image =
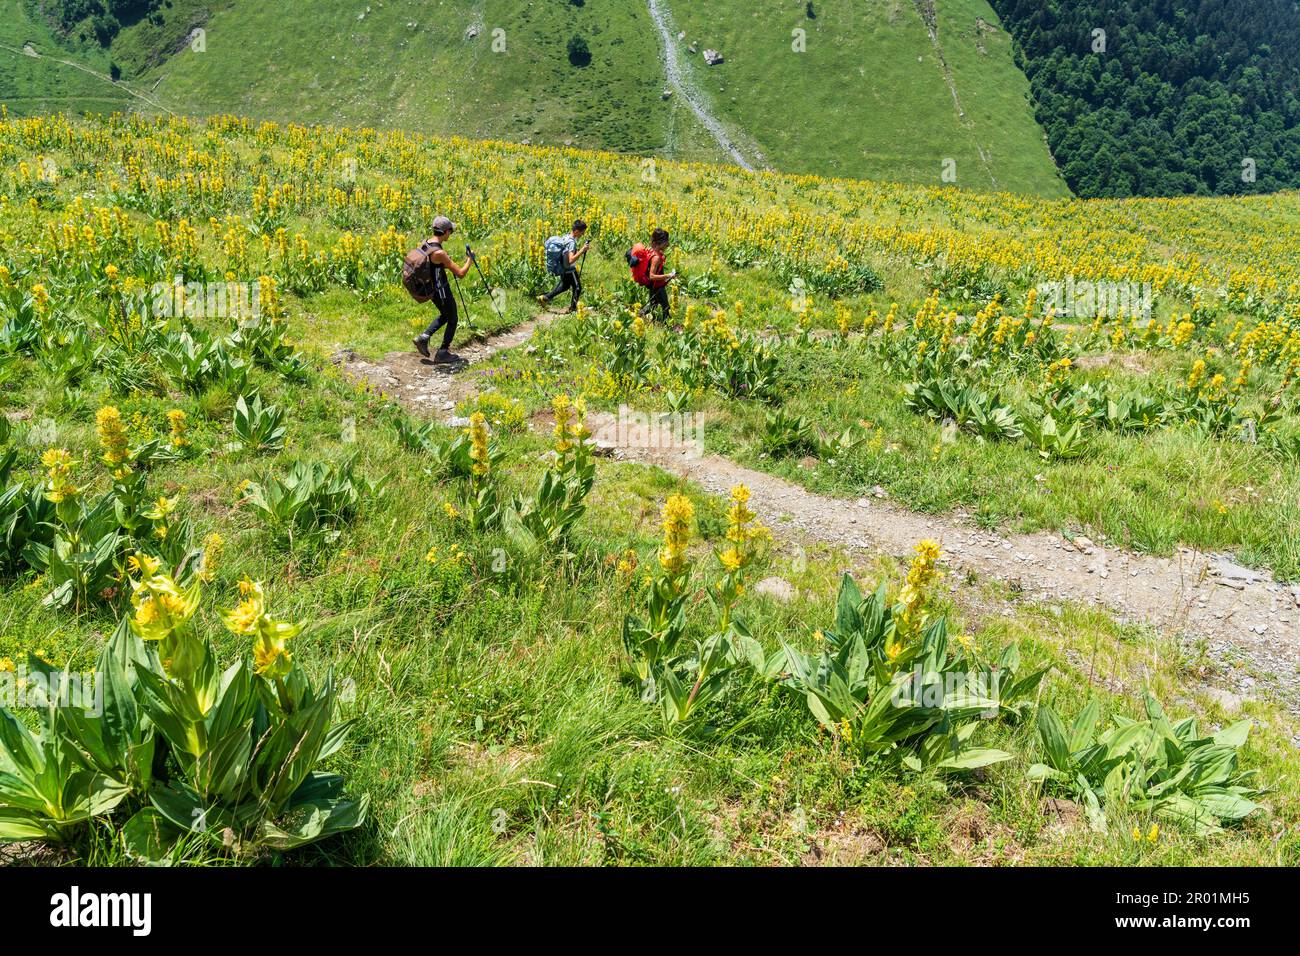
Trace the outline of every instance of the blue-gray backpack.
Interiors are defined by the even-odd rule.
[[[545,247],[547,272],[552,275],[559,276],[564,274],[569,269],[567,243],[568,237],[561,235],[557,235],[546,240]]]

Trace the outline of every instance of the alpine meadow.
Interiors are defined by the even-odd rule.
[[[1270,3],[1273,33],[1210,2],[1061,3],[604,0],[258,3],[242,0],[8,0],[0,36],[0,861],[11,867],[223,867],[238,882],[275,866],[278,893],[301,867],[1083,867],[1282,867],[1300,864],[1300,88],[1297,4]],[[1091,920],[1129,913],[1110,890],[1082,908]]]

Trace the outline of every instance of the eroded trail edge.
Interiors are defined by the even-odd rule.
[[[711,112],[702,93],[689,74],[689,66],[684,65],[675,43],[671,13],[661,6],[660,0],[647,0],[649,11],[662,43],[662,55],[668,84],[687,104],[698,120],[735,163],[744,169],[753,171],[756,165],[763,166],[763,158],[757,155],[753,163],[730,137],[721,121]]]
[[[1267,693],[1292,710],[1300,710],[1300,586],[1275,582],[1270,574],[1241,567],[1222,557],[1182,547],[1169,559],[1102,547],[1082,537],[1071,540],[1052,532],[1006,535],[982,530],[953,516],[923,516],[877,498],[841,499],[815,494],[798,485],[720,457],[691,450],[655,448],[651,441],[640,442],[609,413],[592,413],[587,422],[605,455],[656,466],[720,495],[739,482],[751,488],[751,503],[778,537],[797,543],[822,542],[864,552],[908,555],[917,541],[929,537],[940,543],[952,568],[1003,582],[1014,595],[1048,604],[1067,600],[1100,606],[1122,621],[1146,624],[1204,649],[1223,669],[1215,682],[1244,697]],[[370,384],[419,414],[449,419],[457,402],[473,395],[483,376],[459,374],[505,349],[527,342],[544,316],[460,350],[466,362],[455,366],[436,366],[412,352],[394,352],[373,363],[345,350],[334,359],[350,377]]]

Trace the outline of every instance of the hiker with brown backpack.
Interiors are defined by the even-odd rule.
[[[455,230],[455,225],[447,216],[438,216],[433,223],[433,236],[406,255],[403,266],[403,284],[416,301],[421,303],[432,300],[439,315],[413,343],[417,351],[425,357],[430,357],[429,342],[439,329],[443,330],[442,345],[432,357],[435,362],[442,363],[459,361],[459,357],[450,351],[458,322],[457,301],[447,277],[449,270],[457,280],[467,275],[475,261],[474,253],[467,248],[467,259],[463,266],[458,266],[443,248],[443,244]]]
[[[667,321],[672,310],[667,288],[668,284],[679,276],[677,272],[665,273],[665,253],[670,241],[668,231],[657,227],[652,233],[650,247],[637,243],[628,252],[626,256],[634,281],[650,290],[650,301],[640,310],[640,315],[649,316],[657,309],[661,311],[663,321]]]

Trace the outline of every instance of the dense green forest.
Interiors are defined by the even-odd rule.
[[[28,0],[29,8],[38,8],[49,22],[65,36],[85,41],[93,41],[103,45],[108,45],[124,25],[129,25],[145,19],[160,23],[163,9],[171,5],[169,0],[54,0],[38,3]]]
[[[993,6],[1016,41],[1018,62],[1030,80],[1038,118],[1066,182],[1081,196],[1220,194],[1271,191],[1300,185],[1300,6],[1293,0],[992,0]]]

